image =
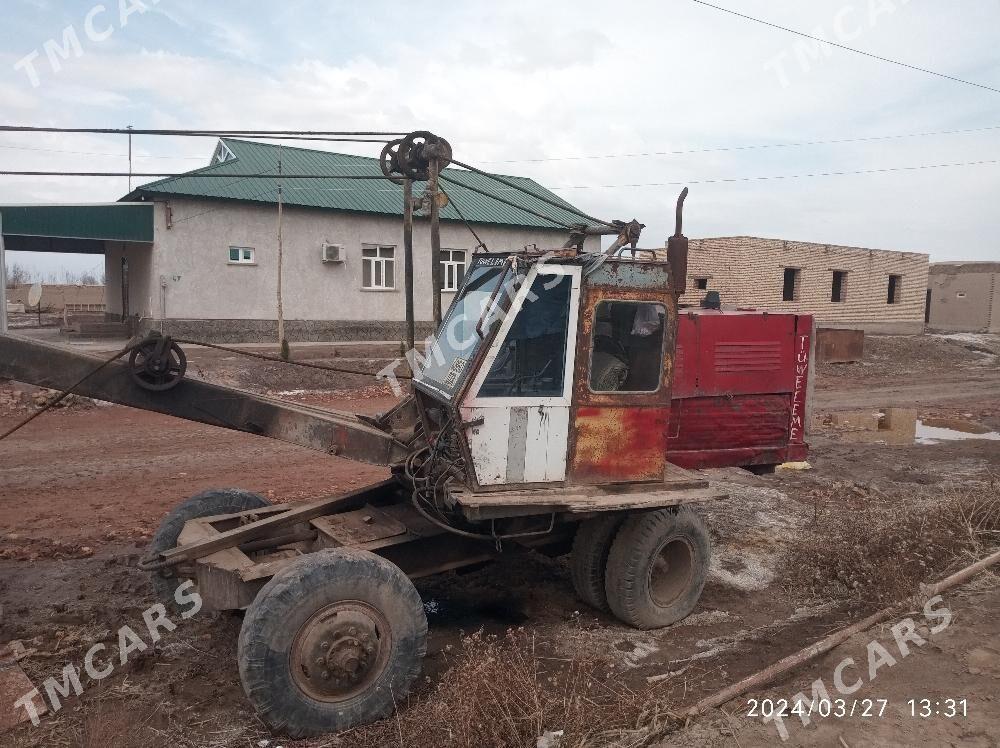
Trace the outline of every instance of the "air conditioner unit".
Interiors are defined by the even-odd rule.
[[[323,263],[339,263],[343,262],[343,246],[338,244],[323,244],[322,249],[322,259]]]

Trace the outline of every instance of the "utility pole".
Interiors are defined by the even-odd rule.
[[[133,126],[129,125],[127,128],[129,132],[128,137],[128,161],[129,165],[128,188],[128,192],[131,193],[132,189],[132,173],[133,169],[132,146],[132,132]]]
[[[278,203],[277,238],[278,249],[277,258],[277,321],[279,350],[282,357],[288,359],[288,350],[284,332],[283,301],[282,297],[283,247],[282,225],[283,221],[283,193],[281,180],[282,168],[282,153],[281,148],[279,144],[278,157],[278,182],[277,199]]]
[[[427,193],[430,200],[430,226],[433,297],[433,316],[435,331],[440,327],[442,319],[441,296],[442,285],[440,256],[441,256],[439,191],[438,186],[438,175],[440,167],[440,162],[436,152],[429,160]]]
[[[5,263],[5,251],[3,235],[3,221],[2,212],[0,212],[0,334],[4,334],[8,333],[7,316],[6,276]]]
[[[403,181],[403,233],[404,255],[404,285],[407,352],[414,350],[415,342],[414,295],[413,266],[413,216],[414,208],[413,203],[412,180],[408,178]]]

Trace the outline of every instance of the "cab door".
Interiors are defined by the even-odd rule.
[[[658,482],[664,479],[677,317],[676,296],[668,290],[667,268],[651,263],[607,262],[587,279],[581,311],[577,358],[581,362],[570,423],[570,461],[568,482],[586,484]]]
[[[572,399],[581,275],[581,267],[535,265],[527,274],[460,408],[477,483],[480,487],[556,483],[566,479],[569,423]]]

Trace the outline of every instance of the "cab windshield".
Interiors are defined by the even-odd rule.
[[[495,293],[502,283],[509,285],[511,277],[509,264],[502,257],[481,257],[475,259],[435,339],[435,344],[424,352],[425,359],[415,376],[417,380],[449,395],[455,393],[469,364],[493,328],[503,317],[495,311],[502,298],[502,293]],[[495,296],[493,309],[487,310],[487,306]]]

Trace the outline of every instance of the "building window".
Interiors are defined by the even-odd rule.
[[[391,246],[364,245],[362,249],[362,287],[368,289],[394,289],[394,267],[395,263],[394,254],[395,248]]]
[[[783,282],[782,301],[796,301],[799,297],[800,275],[800,270],[796,268],[785,268],[783,272]]]
[[[888,278],[887,295],[887,304],[895,304],[899,303],[901,294],[902,276],[890,274]]]
[[[248,247],[229,246],[229,264],[255,264],[255,252],[254,248]]]
[[[697,277],[694,279],[695,285],[696,290],[707,290],[708,286],[708,278],[704,277]]]
[[[456,292],[461,286],[466,270],[466,250],[442,249],[440,252],[442,291],[449,292]]]
[[[831,302],[843,302],[846,297],[847,271],[833,271],[831,294]]]

